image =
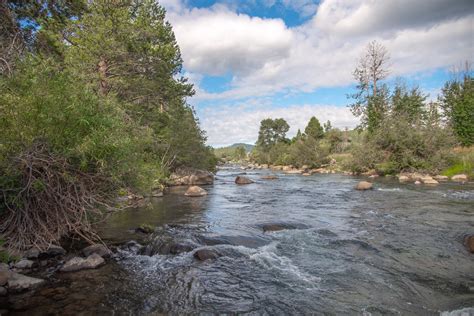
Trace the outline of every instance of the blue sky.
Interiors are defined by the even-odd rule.
[[[313,114],[322,121],[331,120],[333,126],[353,128],[359,122],[346,107],[350,102],[346,96],[354,91],[354,82],[351,73],[369,41],[377,40],[387,48],[390,54],[390,76],[386,79],[389,84],[401,79],[409,86],[418,86],[434,100],[445,81],[450,78],[450,69],[473,59],[473,3],[465,0],[420,0],[416,2],[405,0],[380,1],[364,0],[345,1],[341,0],[240,0],[162,0],[182,51],[185,75],[195,84],[196,96],[187,100],[195,109],[210,145],[221,146],[239,142],[253,143],[256,139],[260,120],[269,117],[284,117],[291,126],[289,137],[304,127]]]

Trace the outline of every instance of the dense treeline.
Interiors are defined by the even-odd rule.
[[[216,161],[211,148],[205,146],[205,136],[185,99],[194,94],[193,86],[181,75],[182,59],[171,26],[165,19],[165,10],[153,0],[37,1],[12,1],[0,2],[1,27],[0,126],[0,208],[2,219],[0,230],[11,247],[43,246],[71,232],[87,237],[89,212],[107,205],[120,188],[129,188],[145,195],[160,186],[170,171],[182,166],[213,170]]]
[[[383,81],[390,72],[388,68],[389,55],[385,48],[375,41],[368,45],[366,54],[361,57],[353,74],[357,82],[357,91],[349,97],[354,101],[351,106],[352,113],[362,120],[356,131],[341,131],[331,127],[329,122],[322,126],[316,117],[312,117],[303,134],[299,130],[296,137],[291,140],[285,137],[290,127],[283,119],[266,119],[261,122],[259,135],[252,157],[257,163],[316,167],[329,163],[333,157],[342,160],[342,168],[360,173],[374,170],[382,174],[393,174],[401,171],[448,172],[464,172],[472,175],[474,166],[474,154],[472,150],[452,150],[459,145],[468,147],[474,144],[474,79],[468,65],[443,87],[438,101],[427,101],[428,96],[422,93],[418,87],[408,87],[400,80],[392,87]]]

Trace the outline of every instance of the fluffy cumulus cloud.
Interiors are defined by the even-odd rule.
[[[403,75],[439,67],[446,67],[472,58],[473,44],[472,37],[473,5],[471,0],[422,0],[414,2],[407,0],[382,1],[366,0],[345,1],[341,0],[325,0],[320,3],[312,19],[299,27],[288,28],[282,19],[264,19],[236,13],[231,6],[217,5],[209,8],[193,9],[187,8],[177,0],[167,0],[163,3],[169,10],[169,17],[174,27],[188,71],[211,75],[218,75],[228,72],[234,74],[230,90],[216,96],[202,91],[201,98],[236,98],[267,94],[285,89],[307,91],[326,86],[346,85],[352,82],[351,69],[369,41],[377,39],[391,51],[394,75]],[[288,5],[301,7],[316,6],[314,2],[306,0],[291,1],[281,0]],[[268,0],[269,5],[276,3]]]
[[[312,115],[315,116],[323,123],[330,120],[333,127],[344,128],[353,128],[358,124],[358,120],[353,116],[348,108],[328,105],[311,104],[303,105],[294,105],[283,108],[276,108],[266,105],[247,105],[229,106],[223,106],[216,109],[206,108],[200,114],[202,127],[206,130],[208,137],[208,142],[215,146],[222,146],[234,143],[255,143],[261,120],[268,118],[284,118],[290,126],[290,130],[287,136],[290,137],[296,135],[298,129],[303,131]]]
[[[216,6],[210,9],[195,9],[182,13],[178,16],[171,14],[172,19],[176,21],[173,25],[185,62],[186,70],[213,75],[221,75],[227,72],[232,72],[236,77],[247,76],[257,69],[262,69],[269,63],[288,58],[293,39],[293,34],[280,19],[263,19],[233,12],[227,6]]]
[[[239,12],[234,2],[224,1],[208,8],[192,8],[186,0],[161,0],[168,10],[168,17],[173,25],[183,56],[186,71],[195,84],[197,93],[193,102],[199,108],[199,101],[215,102],[215,107],[200,113],[204,128],[208,130],[211,144],[221,142],[219,132],[214,133],[214,119],[227,120],[230,125],[235,116],[225,117],[224,105],[241,99],[258,98],[284,93],[310,92],[322,87],[335,87],[353,84],[351,73],[357,59],[361,55],[369,41],[377,40],[387,47],[391,56],[391,72],[393,76],[409,76],[422,72],[454,65],[466,60],[472,61],[474,5],[472,0],[421,0],[417,1],[401,0],[386,1],[366,0],[324,0],[319,3],[311,0],[266,0],[262,2],[265,6],[282,5],[309,17],[304,24],[289,28],[282,19],[268,19],[250,16]],[[230,74],[232,78],[226,90],[217,92],[206,91],[198,85],[204,76]],[[265,110],[245,111],[249,118],[255,114],[257,124]],[[301,109],[311,109],[314,116],[317,106],[306,106]],[[289,113],[300,109],[290,107],[281,111]],[[259,127],[249,127],[248,121],[240,121],[248,129],[254,129]],[[253,137],[240,139],[255,140],[257,132],[253,131]]]

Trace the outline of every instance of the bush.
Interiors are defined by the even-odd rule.
[[[391,174],[402,171],[422,171],[436,173],[446,168],[452,162],[452,156],[451,149],[455,141],[449,129],[438,126],[426,126],[421,120],[414,123],[400,115],[396,117],[388,117],[383,121],[382,128],[378,129],[371,135],[367,137],[365,143],[355,146],[352,151],[354,159],[351,169],[356,172],[363,172],[374,168],[384,174]]]
[[[153,145],[150,130],[133,125],[114,97],[100,98],[92,91],[77,83],[74,77],[64,70],[58,72],[57,65],[48,60],[43,61],[28,57],[11,78],[1,78],[0,86],[0,182],[3,193],[0,197],[0,208],[3,214],[0,231],[7,239],[9,246],[14,248],[41,247],[71,232],[89,238],[91,214],[85,213],[95,211],[99,205],[106,206],[118,186],[133,183],[136,187],[150,189],[160,172],[160,164],[145,149]]]

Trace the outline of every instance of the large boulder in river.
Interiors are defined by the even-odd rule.
[[[211,172],[190,168],[181,168],[172,173],[169,179],[169,185],[208,185],[213,184],[214,180],[214,176]]]
[[[250,179],[246,177],[242,176],[237,176],[235,180],[235,183],[241,185],[250,184],[255,182]]]
[[[188,188],[184,195],[186,196],[193,197],[201,197],[207,195],[207,191],[202,188],[198,186],[192,186]]]
[[[373,188],[373,187],[372,183],[366,181],[362,181],[358,183],[355,187],[356,190],[369,190]]]
[[[275,175],[264,175],[266,176],[262,176],[261,179],[266,180],[275,180],[279,178]]]
[[[204,261],[210,259],[215,259],[219,257],[220,255],[216,252],[212,250],[208,249],[198,249],[193,255],[195,258],[201,261]]]
[[[102,257],[97,254],[92,254],[86,258],[76,257],[73,258],[68,261],[61,267],[60,271],[65,272],[72,272],[81,270],[86,269],[94,269],[98,267],[104,263],[105,261]]]

